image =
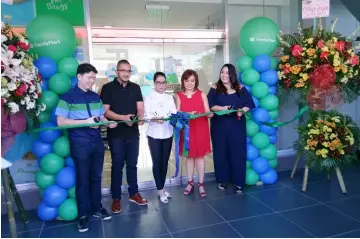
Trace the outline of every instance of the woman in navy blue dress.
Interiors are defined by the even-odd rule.
[[[227,189],[227,184],[230,183],[234,184],[236,193],[241,194],[245,185],[246,167],[246,154],[247,150],[246,133],[246,119],[242,112],[235,112],[228,115],[218,116],[215,114],[211,121],[211,135],[213,150],[213,157],[215,174],[219,189],[223,190]],[[245,87],[241,86],[237,79],[236,68],[231,64],[226,64],[221,68],[220,77],[218,81],[210,90],[208,94],[209,105],[212,112],[232,109],[241,109],[246,112],[255,107],[251,96]]]

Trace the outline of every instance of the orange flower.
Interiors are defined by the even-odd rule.
[[[340,67],[336,66],[335,68],[334,66],[334,71],[337,72],[341,71],[340,70]]]
[[[310,57],[314,55],[316,53],[315,49],[311,48],[310,48],[306,50],[307,55],[311,56]]]
[[[281,57],[281,61],[284,62],[286,62],[289,58],[289,56],[287,55],[285,55]]]
[[[298,65],[294,65],[296,66],[292,66],[290,69],[290,71],[294,74],[299,74],[301,70],[301,67]]]

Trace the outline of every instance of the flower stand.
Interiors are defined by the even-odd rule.
[[[341,171],[339,167],[335,167],[335,170],[338,180],[342,193],[346,194],[347,193],[346,186],[343,179]],[[305,167],[302,186],[302,191],[305,192],[306,192],[308,179],[309,171],[309,167],[307,163],[305,166]],[[298,154],[296,160],[294,164],[290,178],[293,179],[295,175],[296,170],[299,162],[302,157],[302,154]],[[328,175],[328,179],[330,179],[330,175]]]
[[[17,190],[11,175],[10,172],[9,168],[12,164],[6,160],[2,158],[2,162],[1,175],[3,184],[5,201],[7,208],[8,217],[11,236],[13,237],[17,237],[16,224],[13,208],[13,202],[15,201],[16,204],[20,213],[21,217],[25,224],[29,223],[29,220],[26,212],[24,208],[19,194]]]

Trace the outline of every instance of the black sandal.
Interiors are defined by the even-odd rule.
[[[236,194],[243,194],[244,192],[243,193],[243,188],[239,186],[236,186],[236,191],[235,189]]]

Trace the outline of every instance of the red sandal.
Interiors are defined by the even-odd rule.
[[[184,191],[184,195],[188,195],[192,193],[194,188],[194,181],[192,180],[193,181],[188,181],[188,184],[186,184],[191,186],[191,189],[190,190],[186,189]]]
[[[200,192],[200,196],[203,198],[207,196],[206,191],[205,193],[204,183],[198,183],[199,192]],[[204,192],[201,192],[200,191],[200,187],[203,187]]]

